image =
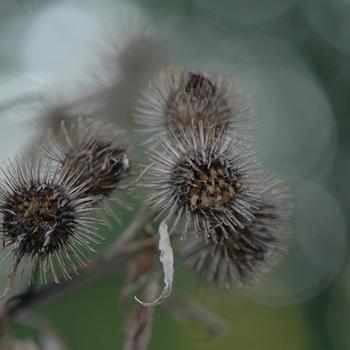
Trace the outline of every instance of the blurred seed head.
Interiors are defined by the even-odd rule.
[[[216,227],[213,239],[205,240],[200,234],[198,238],[189,236],[182,244],[181,250],[186,258],[187,264],[198,272],[202,280],[213,283],[221,289],[234,293],[259,281],[262,275],[270,271],[281,261],[282,257],[279,252],[286,252],[286,242],[291,232],[288,222],[292,215],[293,209],[288,188],[281,185],[281,181],[277,180],[273,174],[266,172],[256,178],[259,185],[260,200],[254,202],[255,206],[251,211],[254,216],[253,221],[248,221],[243,217],[239,218],[245,227],[234,228],[224,225]]]
[[[105,30],[100,32],[97,38],[91,46],[91,50],[94,58],[90,68],[83,80],[70,82],[66,81],[62,82],[54,76],[48,78],[52,83],[38,86],[34,91],[25,92],[1,104],[0,108],[19,108],[19,112],[25,116],[25,125],[37,131],[39,138],[45,135],[48,128],[58,129],[62,120],[68,125],[75,123],[78,116],[82,115],[94,119],[96,115],[102,116],[107,121],[130,127],[131,123],[130,117],[133,111],[141,90],[146,88],[149,81],[158,71],[166,65],[167,57],[165,46],[159,35],[148,26],[131,19],[123,26],[118,25],[108,26]]]
[[[205,237],[210,235],[215,239],[215,227],[226,225],[234,230],[238,227],[244,228],[241,221],[249,221],[253,219],[251,202],[257,195],[253,186],[260,167],[255,164],[250,148],[232,138],[227,136],[223,130],[217,128],[215,124],[206,129],[200,120],[198,127],[193,124],[188,129],[180,126],[178,130],[170,132],[168,137],[159,140],[161,150],[155,149],[150,152],[152,163],[147,172],[147,186],[153,190],[148,197],[148,202],[155,206],[159,206],[161,213],[165,213],[167,222],[174,219],[173,229],[181,221],[184,237],[189,230],[196,232],[203,230]]]
[[[149,26],[143,25],[131,19],[122,28],[112,27],[100,34],[94,49],[96,53],[96,63],[92,65],[91,90],[87,95],[85,101],[89,104],[94,103],[97,107],[93,109],[89,116],[100,115],[112,122],[125,127],[130,127],[130,117],[133,111],[138,97],[141,90],[146,88],[149,80],[165,65],[166,59],[166,52],[165,47],[158,33],[153,33]]]
[[[54,167],[50,160],[44,165],[40,159],[37,166],[33,160],[24,161],[23,165],[19,165],[19,159],[15,158],[15,164],[8,162],[6,170],[2,170],[5,176],[0,185],[0,196],[1,234],[3,242],[3,249],[12,246],[11,250],[5,258],[13,256],[13,263],[5,274],[10,278],[7,287],[1,298],[6,296],[10,290],[20,262],[23,262],[20,274],[22,276],[25,267],[30,260],[30,282],[34,279],[33,275],[36,264],[39,263],[40,277],[41,281],[46,281],[46,274],[50,270],[54,281],[58,282],[53,262],[54,260],[62,272],[65,279],[71,278],[67,266],[77,272],[76,262],[82,264],[87,260],[81,249],[93,251],[89,243],[98,243],[94,237],[99,237],[92,229],[92,224],[96,224],[96,220],[91,219],[93,197],[82,196],[86,183],[79,184],[77,172],[70,172],[69,166],[65,165],[61,168]]]
[[[99,196],[100,200],[96,201],[96,205],[105,210],[99,210],[100,214],[108,224],[108,221],[104,213],[106,211],[108,215],[113,216],[118,222],[120,220],[112,203],[115,203],[120,206],[128,206],[124,199],[130,184],[132,176],[130,170],[130,164],[126,148],[127,142],[124,137],[124,133],[111,124],[102,125],[101,123],[91,120],[84,121],[80,116],[76,125],[72,125],[69,130],[66,128],[64,120],[61,124],[59,135],[49,128],[46,143],[41,146],[43,155],[54,160],[62,166],[68,163],[69,171],[79,174],[78,181],[79,184],[85,184],[81,192],[82,196]]]
[[[172,66],[166,71],[162,71],[158,76],[143,93],[143,97],[139,101],[135,116],[135,122],[145,128],[141,132],[155,136],[163,135],[171,129],[177,131],[181,125],[188,129],[193,122],[197,127],[201,121],[204,128],[208,128],[215,122],[219,130],[225,127],[228,132],[238,136],[240,131],[250,130],[255,126],[247,126],[241,125],[242,122],[253,119],[256,115],[254,110],[255,106],[250,99],[250,95],[244,94],[245,87],[241,86],[238,79],[233,80],[228,76],[197,72],[189,72],[187,68],[182,68],[179,73]],[[153,140],[151,136],[149,143]]]
[[[10,100],[5,108],[15,108],[18,113],[23,119],[23,127],[31,131],[35,132],[35,139],[34,144],[45,137],[48,127],[58,131],[62,120],[65,120],[68,125],[74,124],[80,115],[84,115],[91,109],[91,105],[87,105],[81,101],[82,93],[82,88],[76,84],[74,86],[68,82],[60,82],[56,80],[54,83],[41,85],[31,91],[24,93],[20,96],[17,96]],[[32,146],[27,148],[31,150]]]

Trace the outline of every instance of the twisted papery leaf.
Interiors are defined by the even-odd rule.
[[[168,226],[165,218],[161,223],[159,227],[160,240],[159,241],[159,249],[161,252],[160,256],[160,260],[163,266],[164,274],[164,278],[165,286],[160,296],[154,301],[150,303],[140,301],[136,296],[135,298],[138,302],[144,306],[150,307],[155,306],[163,302],[170,294],[172,290],[173,278],[174,273],[173,262],[174,264],[173,251],[170,243],[170,239],[168,231]]]

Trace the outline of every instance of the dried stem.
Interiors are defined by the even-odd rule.
[[[36,308],[42,305],[60,297],[69,292],[74,291],[87,283],[91,283],[111,273],[115,274],[124,271],[124,267],[129,255],[139,250],[153,245],[157,243],[158,238],[145,238],[136,242],[128,242],[156,215],[156,210],[148,210],[143,206],[135,218],[118,239],[103,251],[85,267],[79,270],[79,276],[71,280],[62,282],[59,284],[52,282],[46,285],[35,292],[25,293],[21,296],[19,303],[13,303],[13,306],[8,308],[7,312],[9,318],[13,319],[17,316],[17,312],[26,308]]]

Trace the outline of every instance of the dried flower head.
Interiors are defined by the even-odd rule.
[[[95,238],[99,237],[91,228],[95,220],[91,219],[93,197],[81,196],[84,191],[85,183],[79,185],[77,173],[71,173],[67,165],[61,169],[53,167],[51,161],[44,165],[40,159],[36,167],[33,160],[25,161],[23,167],[19,163],[19,159],[16,157],[15,164],[11,163],[7,164],[7,171],[2,170],[5,176],[0,185],[0,196],[1,234],[3,241],[3,251],[7,246],[14,245],[3,261],[12,255],[14,261],[6,273],[10,280],[2,297],[6,296],[11,288],[20,262],[23,262],[20,274],[22,277],[25,265],[30,261],[30,282],[34,279],[33,273],[38,262],[40,270],[40,279],[46,281],[47,270],[51,271],[54,281],[58,282],[53,262],[55,261],[66,279],[70,278],[67,265],[76,272],[77,268],[75,262],[83,265],[86,258],[80,248],[91,251],[90,242],[99,243]]]
[[[91,120],[83,121],[82,118],[78,118],[78,123],[67,130],[63,120],[58,137],[51,128],[49,130],[46,144],[42,147],[44,155],[53,159],[62,165],[69,163],[70,171],[79,173],[78,183],[85,183],[85,187],[82,191],[82,196],[100,196],[102,200],[95,203],[105,208],[109,215],[120,221],[114,210],[105,199],[107,199],[121,206],[128,206],[123,199],[123,191],[127,186],[123,179],[130,176],[130,165],[126,149],[126,142],[121,131],[117,129],[111,124],[102,125],[98,122]],[[100,213],[108,224],[108,221],[104,215],[104,211],[100,210]]]
[[[29,131],[32,136],[24,152],[28,156],[35,146],[44,139],[48,128],[58,131],[62,120],[65,120],[68,125],[75,123],[80,115],[85,115],[86,111],[91,109],[91,105],[87,106],[81,99],[82,84],[73,86],[67,82],[63,85],[56,81],[55,84],[45,84],[27,92],[23,92],[18,96],[11,98],[1,105],[0,109],[15,108],[23,121],[19,124],[27,131]]]
[[[211,235],[215,240],[215,227],[226,225],[234,230],[238,227],[243,228],[242,219],[249,221],[253,219],[251,202],[255,195],[252,185],[257,174],[258,167],[251,158],[252,152],[241,143],[226,135],[222,130],[213,125],[209,128],[205,129],[201,121],[198,127],[193,125],[186,130],[181,125],[178,132],[172,131],[167,139],[161,137],[160,142],[161,150],[151,150],[151,158],[153,162],[148,169],[148,186],[155,190],[148,196],[148,202],[160,208],[161,213],[167,213],[166,222],[175,217],[173,229],[179,221],[184,222],[183,234],[185,237],[188,230],[193,228],[195,232],[203,230],[206,236]],[[242,194],[246,194],[243,200]]]
[[[116,122],[126,128],[131,127],[132,121],[130,117],[134,109],[140,91],[146,88],[150,79],[165,65],[166,57],[165,46],[160,37],[147,25],[141,23],[131,18],[123,23],[119,22],[114,25],[107,25],[106,30],[99,32],[97,40],[94,49],[96,56],[96,62],[91,66],[90,91],[87,91],[84,104],[92,107],[88,113],[82,115],[91,116],[98,115],[112,122]]]
[[[288,222],[292,215],[293,207],[291,203],[288,188],[280,186],[282,182],[275,178],[273,174],[266,173],[258,177],[259,189],[261,199],[255,202],[255,207],[251,212],[254,216],[253,220],[249,222],[242,216],[239,220],[244,224],[243,228],[239,227],[235,229],[225,225],[215,228],[215,238],[207,240],[190,237],[183,243],[182,251],[186,258],[188,265],[196,270],[205,281],[214,283],[219,287],[230,292],[234,292],[258,281],[262,275],[268,272],[278,264],[282,257],[279,252],[286,251],[286,241],[290,234],[290,229]]]
[[[40,139],[44,138],[48,128],[59,130],[61,121],[64,120],[70,125],[76,121],[80,115],[84,115],[92,109],[91,102],[88,104],[82,100],[84,90],[81,84],[71,84],[66,81],[64,83],[57,81],[48,85],[38,86],[36,90],[27,93],[15,98],[16,105],[20,107],[20,112],[25,117],[23,125],[29,129],[35,130],[38,138]]]
[[[215,122],[219,129],[223,127],[233,134],[239,131],[252,129],[252,127],[240,125],[241,122],[252,119],[256,116],[254,111],[255,106],[250,100],[250,96],[244,94],[245,87],[240,85],[238,78],[232,81],[230,77],[223,75],[218,76],[211,73],[189,72],[184,67],[178,74],[172,66],[167,72],[163,70],[144,93],[136,111],[135,122],[145,127],[141,132],[155,134],[155,136],[163,135],[171,129],[177,131],[180,125],[186,128],[193,124],[197,126],[201,120],[205,129]]]

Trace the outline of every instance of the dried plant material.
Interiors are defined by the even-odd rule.
[[[123,198],[127,194],[130,187],[128,185],[132,176],[130,170],[131,167],[127,150],[127,142],[124,137],[124,132],[112,124],[102,124],[91,119],[85,120],[80,116],[75,126],[73,123],[70,128],[67,128],[64,121],[61,122],[60,131],[59,133],[52,129],[48,129],[46,142],[40,148],[41,154],[46,157],[51,158],[57,162],[62,166],[68,162],[70,171],[79,173],[79,183],[85,182],[84,192],[82,196],[100,196],[101,200],[96,202],[96,206],[100,209],[99,212],[106,224],[110,224],[105,213],[120,223],[121,221],[117,211],[118,207],[123,207],[130,208],[128,204]]]
[[[18,96],[0,104],[0,109],[19,107],[26,119],[24,125],[33,129],[37,130],[39,138],[43,137],[48,127],[58,130],[61,121],[65,120],[67,124],[72,124],[81,115],[88,117],[102,116],[106,120],[122,124],[126,127],[130,127],[131,121],[130,117],[134,109],[140,90],[147,88],[148,82],[168,62],[165,44],[157,33],[146,26],[128,20],[122,29],[119,25],[108,25],[105,30],[101,30],[96,41],[91,44],[94,57],[95,56],[87,74],[89,78],[83,81],[71,81],[56,79],[55,83],[39,85],[35,91],[24,92]]]
[[[152,324],[154,309],[142,307],[141,305],[137,305],[135,308],[132,319],[130,321],[128,326],[127,335],[125,343],[123,350],[143,350],[147,349],[148,344],[150,340],[152,331]],[[146,287],[144,292],[142,296],[143,299],[149,301],[154,300],[159,292],[159,287],[156,279],[150,281]]]
[[[32,130],[36,130],[39,140],[45,139],[44,138],[48,128],[52,128],[55,132],[59,132],[61,120],[64,120],[69,127],[74,123],[75,123],[80,115],[85,115],[90,111],[91,107],[86,105],[81,101],[83,89],[81,84],[74,84],[66,81],[64,82],[56,81],[39,88],[25,96],[21,96],[18,98],[20,108],[24,110],[20,114],[25,114],[27,118],[23,123],[24,126]]]
[[[154,265],[154,257],[156,253],[155,247],[150,247],[142,250],[133,258],[129,265],[128,275],[126,285],[131,286],[136,284],[151,270]]]
[[[128,268],[127,280],[120,294],[120,302],[123,313],[125,317],[125,321],[127,321],[129,314],[128,309],[129,311],[130,295],[133,293],[144,284],[149,276],[149,271],[153,268],[154,264],[155,256],[157,252],[156,246],[155,246],[145,248],[138,252],[136,256],[130,261]]]
[[[293,212],[293,206],[290,200],[291,196],[287,187],[283,185],[283,181],[278,180],[273,173],[266,171],[257,178],[257,189],[260,197],[254,204],[252,211],[254,218],[251,222],[241,218],[239,219],[245,226],[234,229],[224,225],[216,228],[214,239],[205,240],[191,236],[182,244],[182,252],[185,256],[187,264],[199,273],[201,282],[213,282],[215,286],[232,294],[245,289],[260,280],[263,275],[269,272],[278,265],[282,258],[281,253],[287,250],[286,244],[291,232],[289,222]]]
[[[162,305],[162,308],[169,314],[177,320],[180,321],[184,321],[189,320],[201,323],[207,328],[208,332],[208,337],[203,340],[209,341],[215,338],[220,334],[224,332],[227,328],[226,322],[216,315],[210,311],[206,309],[195,301],[189,298],[173,294],[170,299],[169,297]]]
[[[180,223],[184,239],[187,233],[193,231],[196,235],[200,230],[207,241],[210,236],[215,240],[215,227],[226,225],[233,229],[243,227],[241,218],[250,222],[254,217],[252,213],[252,203],[259,195],[255,189],[255,179],[260,170],[260,166],[256,164],[252,157],[253,153],[250,148],[226,134],[222,129],[218,130],[214,123],[209,129],[205,129],[203,123],[199,122],[198,129],[194,124],[187,130],[181,126],[178,133],[172,132],[166,137],[159,140],[161,150],[154,149],[150,150],[150,158],[153,163],[146,171],[146,186],[152,189],[147,199],[151,205],[160,209],[160,215],[165,214],[167,220],[172,222],[172,230]],[[244,193],[245,199],[241,198]]]
[[[173,251],[170,243],[170,239],[168,231],[168,226],[166,220],[163,220],[159,227],[160,240],[159,241],[159,249],[161,252],[160,256],[160,260],[163,266],[164,274],[164,278],[165,286],[161,295],[154,301],[150,303],[141,301],[135,297],[136,300],[141,304],[148,307],[155,306],[161,303],[170,295],[172,288],[173,279],[174,271],[173,264],[174,260],[173,255]]]
[[[166,71],[162,70],[158,76],[150,84],[147,90],[145,90],[136,110],[135,122],[144,127],[139,131],[152,136],[145,143],[154,141],[156,137],[165,135],[170,130],[178,131],[180,126],[187,128],[193,123],[198,126],[201,121],[206,129],[215,122],[219,129],[223,127],[231,134],[238,136],[237,132],[255,129],[257,125],[241,125],[246,121],[256,117],[255,106],[251,101],[249,94],[245,94],[245,86],[240,84],[238,79],[233,80],[228,76],[215,74],[207,72],[189,72],[187,68],[182,68],[177,71],[173,66]]]
[[[167,58],[165,44],[156,33],[145,25],[135,23],[131,20],[120,28],[109,26],[106,31],[100,33],[94,50],[97,54],[96,61],[91,68],[91,78],[83,101],[85,105],[92,106],[88,116],[93,117],[96,115],[102,116],[107,120],[114,122],[118,121],[118,124],[129,129],[132,120],[130,117],[133,111],[141,90],[146,88],[150,79],[166,64]]]
[[[3,261],[12,256],[14,261],[6,273],[9,278],[8,285],[0,298],[5,297],[11,289],[18,267],[21,262],[20,277],[22,277],[26,264],[30,262],[30,273],[29,282],[34,280],[34,269],[38,263],[41,281],[47,283],[46,275],[50,271],[54,282],[59,283],[55,270],[54,260],[66,279],[71,279],[69,268],[78,274],[76,264],[85,265],[87,259],[82,250],[95,252],[90,246],[90,242],[99,243],[97,239],[101,237],[95,233],[93,226],[100,222],[90,217],[94,210],[90,207],[96,198],[87,196],[82,197],[86,183],[78,184],[78,176],[76,172],[69,172],[69,166],[55,167],[50,160],[44,165],[40,159],[37,165],[33,159],[24,161],[22,166],[17,157],[14,164],[9,161],[6,171],[2,170],[5,177],[0,183],[0,217],[2,221],[0,229],[0,237],[3,241],[3,246],[0,251],[11,246],[11,250],[5,257]]]

